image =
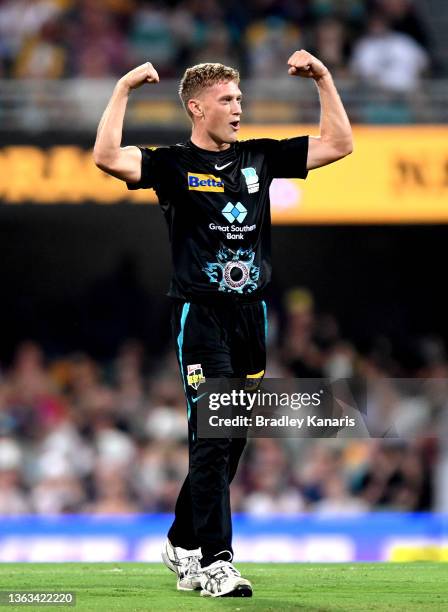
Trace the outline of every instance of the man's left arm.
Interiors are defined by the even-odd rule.
[[[323,63],[305,50],[295,51],[288,61],[289,68],[288,73],[292,76],[300,76],[314,79],[319,92],[321,109],[320,126],[320,137],[309,137],[307,164],[307,170],[317,168],[334,162],[350,154],[353,150],[352,132],[349,120],[330,73]]]

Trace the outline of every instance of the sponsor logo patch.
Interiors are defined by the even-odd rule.
[[[236,221],[239,223],[243,222],[247,214],[247,210],[241,202],[234,204],[232,202],[228,202],[224,208],[223,207],[222,213],[226,220],[232,223]]]
[[[224,192],[224,183],[220,178],[210,174],[200,174],[188,172],[188,189],[193,190],[207,192]]]
[[[201,383],[205,382],[205,378],[203,374],[202,365],[200,364],[193,364],[191,365],[187,365],[187,381],[188,385],[192,387],[196,391]]]

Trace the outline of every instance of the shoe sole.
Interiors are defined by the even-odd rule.
[[[177,586],[177,590],[180,591],[199,591],[203,588],[200,586],[191,588],[191,589],[187,587],[181,587],[178,581]]]
[[[177,583],[177,590],[180,591],[188,591],[190,592],[199,590],[203,587],[199,586],[191,588],[180,586],[179,581]]]
[[[239,585],[233,590],[228,593],[222,594],[223,595],[209,593],[208,591],[202,590],[201,592],[201,596],[208,597],[252,597],[253,593],[251,587],[247,585]]]

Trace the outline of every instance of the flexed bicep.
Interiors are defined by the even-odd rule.
[[[142,155],[140,149],[134,146],[121,147],[122,134],[124,117],[130,92],[146,83],[154,84],[159,82],[159,75],[151,63],[147,62],[125,74],[117,83],[111,98],[99,124],[93,154],[95,164],[102,170],[113,176],[129,183],[139,183],[141,176],[141,167]]]
[[[97,166],[104,171],[113,176],[128,183],[138,183],[141,178],[141,167],[142,157],[141,150],[136,146],[121,147],[116,154],[107,159],[107,162],[103,165],[100,160],[96,161]]]
[[[320,137],[310,137],[309,138],[307,164],[307,170],[311,170],[317,168],[330,164],[343,158],[351,152],[348,148],[344,148],[339,146],[334,142],[330,140],[326,140]]]

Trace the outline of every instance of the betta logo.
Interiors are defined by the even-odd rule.
[[[188,189],[191,190],[207,192],[224,192],[224,183],[220,178],[210,174],[199,174],[188,172]]]

